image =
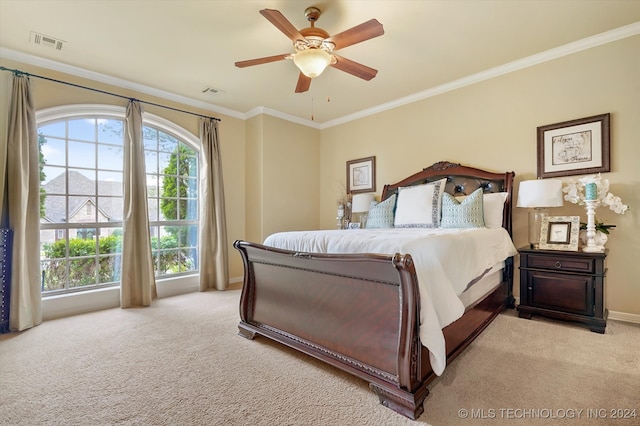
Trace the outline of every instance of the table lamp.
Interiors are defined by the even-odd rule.
[[[352,213],[359,214],[359,220],[361,228],[365,228],[366,222],[367,214],[370,208],[371,202],[374,198],[374,193],[360,193],[353,195],[352,204]],[[357,218],[352,217],[352,223]]]
[[[536,180],[522,181],[519,186],[519,190],[517,202],[517,207],[530,208],[528,224],[529,243],[531,248],[538,248],[540,239],[541,222],[543,217],[547,215],[547,208],[552,207],[561,207],[563,204],[562,181],[558,179],[538,179]]]

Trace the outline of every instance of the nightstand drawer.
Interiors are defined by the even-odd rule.
[[[595,272],[595,260],[587,258],[572,258],[555,256],[539,255],[530,255],[528,258],[527,267],[568,272],[593,273]]]

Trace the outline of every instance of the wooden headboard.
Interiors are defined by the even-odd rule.
[[[512,192],[515,174],[514,172],[496,173],[445,161],[440,161],[394,184],[388,184],[384,186],[381,199],[384,200],[393,194],[397,192],[397,188],[423,184],[447,178],[445,191],[453,195],[468,195],[481,187],[485,193],[500,192],[507,192],[508,195],[504,205],[503,218],[503,226],[512,236]]]

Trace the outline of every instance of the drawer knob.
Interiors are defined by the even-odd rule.
[[[555,266],[554,264],[555,268],[559,268],[558,269],[562,267],[562,265],[560,261],[556,261]]]

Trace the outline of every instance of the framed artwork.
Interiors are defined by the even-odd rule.
[[[537,178],[543,178],[585,174],[590,174],[610,171],[610,113],[574,120],[537,127]]]
[[[544,216],[542,219],[539,249],[571,251],[578,251],[578,247],[580,220],[580,216]]]
[[[375,192],[376,188],[375,175],[375,156],[355,160],[347,161],[346,165],[347,181],[347,192],[351,194]]]

